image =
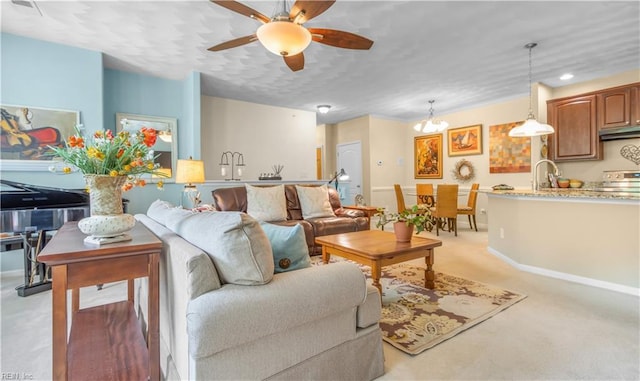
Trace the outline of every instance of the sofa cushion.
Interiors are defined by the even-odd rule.
[[[302,214],[304,219],[320,217],[335,217],[332,206],[329,201],[327,186],[323,185],[318,187],[308,187],[295,185],[302,210]]]
[[[303,227],[299,223],[291,227],[285,226],[281,226],[268,223],[262,223],[261,226],[265,232],[271,244],[273,254],[275,273],[291,271],[310,266],[310,261],[309,252]]]
[[[189,215],[194,213],[193,211],[185,209],[181,207],[177,207],[170,202],[157,199],[156,201],[152,202],[147,211],[147,216],[159,223],[167,227],[167,222],[176,219],[180,219],[184,216]]]
[[[240,212],[203,212],[189,215],[175,222],[171,229],[186,240],[208,253],[211,257],[223,283],[231,283],[241,285],[259,285],[268,283],[273,277],[274,269],[273,256],[270,243],[264,231],[256,220],[247,214]]]
[[[282,221],[287,219],[287,212],[285,194],[283,185],[268,187],[258,187],[247,184],[245,184],[247,195],[247,213],[259,221]]]

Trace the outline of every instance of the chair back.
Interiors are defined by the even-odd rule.
[[[432,197],[434,193],[433,186],[433,184],[428,183],[430,184],[416,184],[417,202],[419,204],[431,204],[433,200]],[[431,195],[431,200],[430,198]]]
[[[458,184],[441,184],[437,186],[437,194],[435,212],[435,216],[441,218],[457,218]]]
[[[468,199],[467,206],[471,208],[471,211],[475,214],[476,205],[478,189],[479,189],[479,183],[474,183],[471,188]]]
[[[399,213],[407,209],[405,204],[403,195],[402,190],[399,184],[394,184],[395,196],[396,194],[397,207],[398,213]]]

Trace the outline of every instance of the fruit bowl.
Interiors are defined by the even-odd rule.
[[[562,188],[568,188],[570,185],[570,180],[565,178],[558,178],[557,181],[559,187]]]

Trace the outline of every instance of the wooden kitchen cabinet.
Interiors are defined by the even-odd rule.
[[[556,162],[582,161],[589,160],[603,160],[603,148],[602,143],[599,139],[596,115],[597,106],[595,94],[590,94],[547,101],[547,121],[556,129],[554,134],[549,135],[550,158]]]
[[[634,85],[618,87],[606,90],[597,94],[598,129],[626,127],[640,125],[640,103],[638,99],[640,85]]]

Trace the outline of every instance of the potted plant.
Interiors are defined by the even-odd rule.
[[[431,215],[431,210],[425,205],[413,205],[412,207],[398,213],[387,213],[384,208],[378,208],[378,212],[374,216],[380,217],[375,225],[379,228],[384,226],[389,223],[394,223],[394,231],[398,242],[407,242],[411,240],[411,237],[414,230],[418,234],[426,229],[430,229],[433,228],[433,221]]]

